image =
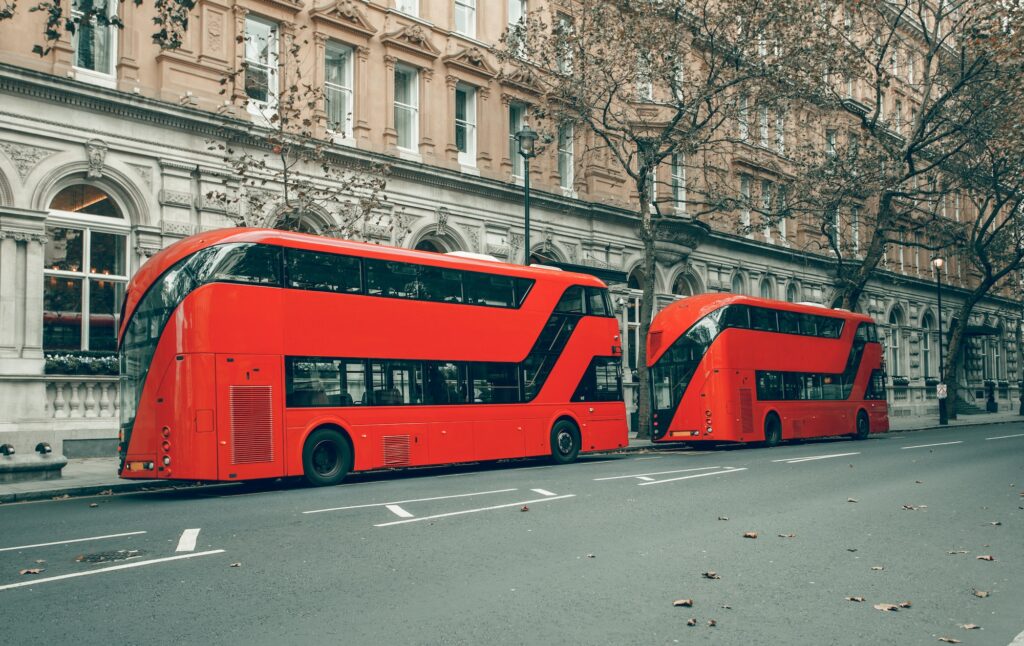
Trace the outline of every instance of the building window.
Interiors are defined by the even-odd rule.
[[[347,138],[352,137],[353,99],[352,48],[335,42],[328,42],[325,51],[325,104],[327,115],[327,126],[330,131]]]
[[[785,154],[785,113],[780,111],[781,112],[776,113],[775,122],[775,143],[776,149],[779,154]]]
[[[762,218],[770,221],[772,214],[773,187],[772,182],[766,180],[762,180],[760,185],[761,195],[761,204]],[[763,228],[764,235],[770,243],[772,240],[772,233],[770,223]]]
[[[742,141],[748,141],[749,137],[749,99],[746,95],[739,98],[738,113],[738,117],[739,139]]]
[[[767,148],[770,144],[770,119],[768,106],[764,105],[759,106],[758,114],[759,122],[759,142],[761,146]]]
[[[771,282],[769,278],[764,278],[760,283],[759,291],[760,293],[760,297],[764,299],[770,299],[774,298],[774,296]]]
[[[474,87],[460,83],[455,88],[455,136],[459,163],[465,166],[475,166],[477,142],[476,129],[477,118],[476,101],[477,91]]]
[[[558,39],[557,46],[557,69],[563,74],[571,74],[573,70],[574,55],[572,42],[573,30],[573,23],[572,18],[560,13],[557,16],[557,29],[555,34]]]
[[[831,129],[827,130],[825,136],[826,154],[829,158],[834,159],[837,157],[837,135],[836,130]]]
[[[653,81],[651,73],[651,66],[648,57],[643,54],[638,55],[636,73],[636,91],[638,100],[643,101],[653,101]]]
[[[799,301],[799,293],[796,284],[791,282],[787,287],[786,292],[786,301],[791,303],[795,303]]]
[[[413,16],[419,16],[419,0],[396,0],[395,5],[396,9],[401,12]]]
[[[248,107],[253,113],[262,114],[276,110],[278,90],[278,28],[276,24],[256,17],[246,17],[245,51],[245,70],[244,81],[246,94],[249,98]]]
[[[931,352],[932,340],[932,316],[927,312],[922,321],[921,347],[922,357],[922,376],[926,378],[932,377],[932,356]]]
[[[515,178],[522,178],[524,173],[523,159],[519,152],[519,146],[515,136],[522,128],[524,123],[526,108],[525,104],[517,103],[510,103],[508,111],[509,135],[509,151],[512,169],[512,176]]]
[[[400,65],[395,67],[394,75],[395,81],[394,117],[398,139],[397,144],[399,148],[412,151],[418,151],[419,100],[418,81],[418,70]]]
[[[121,304],[128,278],[128,225],[109,195],[94,186],[79,184],[61,190],[52,200],[47,221],[47,241],[44,253],[44,280],[43,345],[45,349],[115,351]]]
[[[889,359],[887,363],[889,370],[889,374],[896,376],[902,376],[902,368],[900,342],[901,331],[900,326],[900,320],[897,312],[893,311],[889,317]]]
[[[749,227],[751,223],[751,178],[747,175],[740,175],[740,193],[739,197],[740,205],[740,224],[744,227]]]
[[[72,17],[80,20],[72,38],[74,51],[74,67],[112,76],[115,72],[115,58],[118,28],[110,24],[103,24],[103,20],[95,16],[104,16],[108,21],[115,18],[118,4],[115,0],[74,0],[72,10]]]
[[[574,128],[572,124],[561,124],[558,129],[558,169],[561,188],[571,190],[573,186],[574,178]]]
[[[455,31],[460,34],[471,37],[476,37],[476,0],[454,0],[455,26]]]
[[[733,277],[731,283],[731,292],[734,294],[743,295],[746,293],[745,284],[742,274],[736,273]]]
[[[789,215],[787,211],[788,206],[787,187],[784,185],[778,187],[776,197],[776,207],[778,214],[777,228],[779,237],[782,241],[786,241],[787,229],[787,219]]]
[[[859,218],[859,207],[855,206],[851,208],[851,241],[853,253],[858,256],[860,252],[859,227],[860,225]]]
[[[674,206],[676,210],[682,212],[686,212],[686,202],[687,198],[686,189],[686,178],[685,155],[681,153],[677,153],[672,156],[671,177]]]
[[[508,14],[508,24],[511,28],[517,26],[524,21],[527,14],[527,0],[508,0],[507,10]]]
[[[902,116],[903,109],[901,100],[897,100],[894,102],[893,117],[894,131],[902,135],[904,126]]]

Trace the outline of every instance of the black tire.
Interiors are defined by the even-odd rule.
[[[303,450],[303,470],[306,481],[315,486],[329,486],[339,484],[345,477],[351,469],[353,461],[352,450],[347,440],[338,431],[328,428],[320,428],[311,433],[305,443]]]
[[[774,447],[779,445],[782,440],[782,428],[780,419],[775,413],[771,413],[765,418],[764,435],[764,440],[763,445],[766,447]]]
[[[579,432],[575,424],[567,420],[559,420],[552,428],[550,439],[551,447],[551,460],[557,464],[568,464],[576,461],[580,448],[580,437]]]
[[[852,437],[856,440],[864,440],[868,438],[870,431],[870,422],[867,413],[862,410],[857,413],[855,432]]]

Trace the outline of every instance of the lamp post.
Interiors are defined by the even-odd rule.
[[[514,135],[518,145],[518,151],[524,161],[524,265],[530,265],[530,160],[536,156],[535,145],[538,135],[525,123],[522,128]]]
[[[937,386],[937,397],[939,405],[939,424],[944,425],[948,424],[948,414],[946,406],[946,401],[947,387],[945,382],[944,365],[943,336],[942,302],[941,281],[941,273],[944,263],[944,259],[937,256],[930,261],[935,272],[938,313],[939,361],[939,383]]]

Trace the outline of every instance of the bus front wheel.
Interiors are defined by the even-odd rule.
[[[864,410],[858,412],[856,423],[856,429],[854,435],[854,439],[859,440],[866,440],[870,432],[870,424],[868,416]]]
[[[764,438],[764,446],[769,447],[775,447],[782,441],[782,433],[781,422],[779,418],[776,414],[772,413],[765,419]]]
[[[348,473],[352,465],[352,452],[346,439],[337,431],[329,428],[320,428],[311,433],[305,443],[303,450],[303,466],[305,479],[314,486],[329,486],[339,484]]]
[[[556,422],[551,431],[551,459],[557,464],[567,464],[573,462],[577,458],[580,448],[580,437],[579,432],[574,423],[564,419]]]

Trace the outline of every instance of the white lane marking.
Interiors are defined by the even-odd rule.
[[[636,478],[643,476],[650,476],[665,475],[677,473],[716,469],[724,468],[719,466],[710,466],[708,467],[704,467],[667,471],[647,473],[618,476],[599,478],[594,479],[594,481],[603,481],[619,479]]]
[[[532,489],[530,490],[534,492],[544,496],[556,496],[557,494],[551,492],[544,489]]]
[[[858,452],[851,452],[849,453],[833,454],[827,455],[802,457],[798,458],[776,459],[771,462],[779,462],[794,463],[817,460],[856,455],[861,454]]]
[[[190,552],[195,550],[197,539],[200,532],[200,528],[184,530],[179,540],[176,550],[176,552]]]
[[[662,456],[653,456],[649,457],[646,457],[634,458],[634,461],[648,460],[661,459],[664,457]]]
[[[402,518],[410,518],[414,517],[414,515],[398,505],[390,504],[385,506],[389,511]]]
[[[135,531],[131,532],[75,539],[28,545],[16,546],[14,547],[0,548],[0,552],[13,551],[17,550],[59,545],[105,539],[144,534],[147,531]]]
[[[656,479],[646,476],[638,476],[635,478],[644,481],[653,481]]]
[[[747,468],[728,468],[730,469],[720,471],[698,474],[648,482],[644,482],[638,483],[638,486],[642,486],[658,484],[708,476],[725,474],[747,470]]]
[[[938,443],[932,444],[920,445],[901,447],[901,450],[924,448],[939,446],[953,445],[962,443],[962,441],[953,441],[951,442]]]
[[[1015,434],[1013,435],[1001,436],[985,438],[987,440],[994,440],[1014,438],[1020,437],[1024,437],[1024,434]]]
[[[308,514],[366,508],[403,504],[407,503],[440,500],[459,498],[501,493],[516,491],[518,489],[512,488],[506,489],[471,493],[454,495],[402,500],[342,507],[330,508],[307,511],[301,513]]]
[[[568,494],[559,496],[542,498],[480,508],[465,510],[403,520],[397,521],[393,521],[386,523],[376,524],[375,527],[384,527],[421,521],[437,519],[480,512],[512,507],[570,498],[575,497],[575,494]]]
[[[616,462],[619,460],[596,460],[582,459],[575,464],[580,465],[588,465],[601,464],[611,462]]]
[[[1024,631],[1020,632],[1008,646],[1024,646]]]
[[[35,585],[43,583],[79,577],[126,569],[159,563],[223,553],[223,549],[184,554],[168,557],[143,561],[138,561],[102,568],[43,578],[35,578],[12,584],[0,586],[0,591],[10,589]]]

